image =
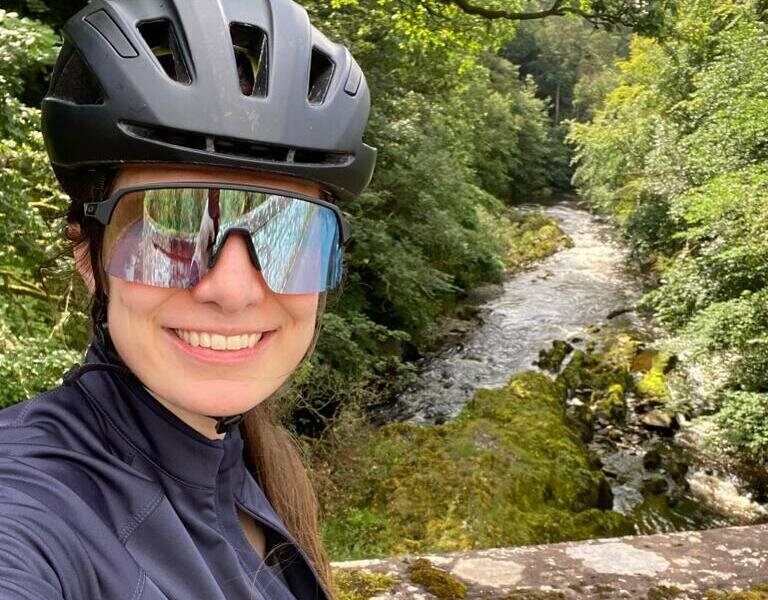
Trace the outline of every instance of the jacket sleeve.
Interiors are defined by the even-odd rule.
[[[65,550],[59,545],[60,534],[54,517],[32,499],[11,488],[0,486],[0,600],[66,600],[59,575],[55,565],[58,554]]]

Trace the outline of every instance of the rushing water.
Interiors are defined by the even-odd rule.
[[[419,423],[435,423],[454,417],[479,387],[494,388],[503,386],[513,373],[531,367],[540,350],[549,346],[552,340],[582,336],[586,326],[603,321],[612,310],[629,306],[640,294],[639,288],[623,268],[624,248],[612,238],[609,226],[598,222],[576,202],[571,200],[544,207],[540,205],[522,205],[521,210],[540,210],[557,219],[561,228],[573,239],[574,247],[559,252],[538,263],[530,270],[517,274],[505,281],[503,295],[479,307],[483,324],[467,336],[461,345],[449,348],[424,362],[417,385],[402,394],[392,410],[392,418]],[[652,335],[652,327],[631,312],[611,319]]]
[[[437,424],[455,417],[477,389],[502,387],[516,371],[533,368],[540,349],[548,348],[554,339],[571,340],[589,338],[587,328],[592,325],[604,325],[612,312],[631,306],[641,293],[639,283],[625,268],[626,249],[615,237],[613,229],[592,216],[577,200],[567,200],[548,205],[525,205],[520,208],[526,211],[541,210],[558,221],[561,228],[574,242],[573,247],[560,251],[505,281],[501,295],[479,307],[482,324],[466,335],[462,342],[422,361],[417,382],[381,415],[387,419],[423,424]],[[643,458],[653,445],[661,443],[686,465],[690,463],[680,450],[641,427],[633,415],[624,426],[621,441],[617,443],[607,439],[605,431],[598,432],[589,447],[600,457],[614,495],[613,509],[633,516],[638,533],[703,528],[730,524],[728,519],[702,508],[685,484],[675,496],[644,493],[650,475],[643,466]],[[612,325],[629,328],[651,341],[662,332],[630,310],[610,319]],[[630,399],[630,416],[635,413]],[[671,486],[677,486],[667,474]]]

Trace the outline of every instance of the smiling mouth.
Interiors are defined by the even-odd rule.
[[[221,334],[209,332],[178,329],[172,329],[177,336],[191,346],[205,348],[222,351],[227,350],[238,350],[255,347],[255,346],[266,332],[262,332],[244,333],[239,335],[227,336]]]

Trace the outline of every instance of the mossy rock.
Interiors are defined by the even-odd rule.
[[[627,366],[617,365],[611,361],[605,359],[602,353],[589,354],[577,349],[573,353],[567,365],[557,377],[556,381],[565,388],[573,390],[588,388],[595,390],[608,390],[613,384],[620,384],[626,392],[632,390],[633,382]]]
[[[684,590],[675,586],[658,585],[649,589],[646,598],[648,600],[672,600],[680,597],[684,592]]]
[[[758,584],[749,589],[744,591],[718,590],[707,590],[704,594],[704,600],[768,600],[768,584]]]
[[[363,569],[335,569],[332,574],[334,584],[338,591],[337,600],[366,600],[390,589],[396,585],[400,580],[396,575],[376,573]]]
[[[339,483],[336,494],[327,500],[323,513],[332,516],[323,522],[323,537],[334,560],[341,560],[392,555],[401,553],[438,552],[550,542],[628,534],[634,532],[629,519],[613,511],[600,509],[605,503],[602,472],[590,464],[588,451],[566,418],[561,387],[542,373],[527,371],[516,374],[502,389],[480,389],[454,420],[430,427],[396,422],[383,427],[371,438],[348,450],[358,457],[347,471],[337,474]]]
[[[636,385],[636,391],[641,397],[662,400],[670,399],[670,395],[665,376],[674,365],[677,359],[675,355],[665,352],[659,352],[653,359],[650,369],[645,373]]]
[[[525,214],[508,237],[508,247],[504,260],[505,264],[512,270],[518,269],[532,262],[551,255],[562,249],[573,247],[573,240],[558,226],[556,219],[540,214]]]
[[[460,600],[466,597],[467,588],[465,584],[446,571],[435,567],[428,559],[420,558],[413,561],[409,566],[409,575],[411,582],[421,585],[429,592],[440,600]]]
[[[604,418],[610,421],[621,422],[626,418],[627,408],[624,392],[624,386],[620,383],[614,383],[609,385],[607,390],[600,395],[602,396],[595,404],[595,414]]]
[[[573,346],[569,342],[561,340],[554,340],[552,343],[552,348],[539,350],[538,359],[536,362],[537,366],[552,373],[557,373],[565,357],[573,350]]]

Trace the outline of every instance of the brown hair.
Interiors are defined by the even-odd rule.
[[[240,424],[247,466],[281,519],[312,563],[330,597],[335,597],[335,589],[332,582],[329,559],[320,536],[318,526],[319,506],[300,447],[295,438],[281,423],[276,408],[278,401],[291,386],[292,375],[271,395],[247,412]],[[101,260],[101,251],[104,229],[100,224],[82,220],[84,202],[98,200],[108,186],[115,172],[104,172],[90,177],[81,175],[66,181],[71,200],[66,216],[68,224],[65,234],[70,243],[70,250],[87,241],[90,253],[81,256],[81,260],[89,261],[94,278],[95,288],[91,301],[90,312],[93,326],[106,319],[107,298],[105,293],[106,273]],[[297,372],[311,356],[318,341],[322,318],[326,305],[327,293],[320,293],[314,335],[305,354],[292,374]],[[56,172],[61,179],[69,174]],[[275,552],[281,548],[278,544],[269,553]]]

